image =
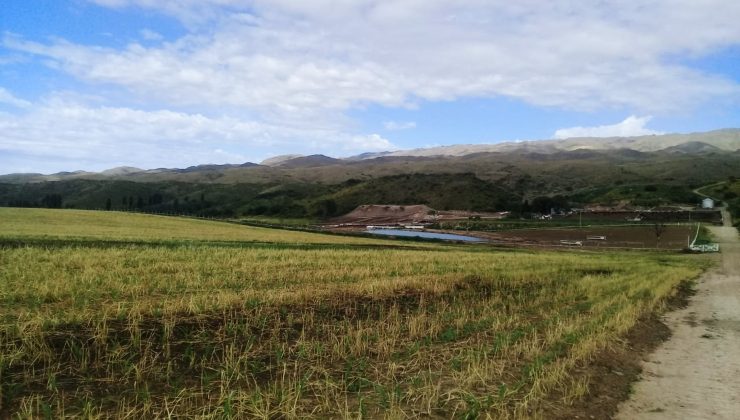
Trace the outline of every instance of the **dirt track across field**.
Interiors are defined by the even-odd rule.
[[[740,242],[737,229],[728,226],[730,217],[726,217],[726,226],[709,228],[721,246],[721,263],[715,268],[707,272],[698,282],[697,293],[686,308],[666,315],[665,321],[672,331],[673,336],[644,361],[642,379],[634,385],[633,397],[621,404],[616,419],[740,419]]]

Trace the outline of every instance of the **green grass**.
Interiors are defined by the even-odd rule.
[[[15,208],[0,208],[0,238],[42,238],[108,240],[167,241],[211,241],[328,244],[345,244],[388,245],[387,241],[378,239],[332,235],[249,226],[205,220],[120,212],[105,212],[78,210],[58,210]]]
[[[583,379],[572,375],[575,367],[618,340],[642,316],[657,309],[678,284],[699,275],[705,260],[676,254],[501,251],[492,248],[429,244],[402,247],[403,243],[255,228],[212,222],[104,212],[1,210],[0,257],[0,417],[212,417],[216,418],[445,417],[529,417],[541,411],[552,394],[571,402],[587,392]],[[295,247],[295,241],[313,241],[304,247]],[[274,242],[254,247],[253,240]]]
[[[714,238],[708,228],[704,225],[700,225],[695,239],[694,244],[698,245],[705,244],[714,243]]]
[[[319,224],[321,221],[317,219],[309,218],[288,218],[264,216],[251,216],[240,218],[235,220],[242,223],[254,225],[280,226],[301,228]]]

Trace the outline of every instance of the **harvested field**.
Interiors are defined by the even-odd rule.
[[[484,236],[494,241],[509,243],[548,246],[571,246],[602,247],[681,250],[687,247],[689,238],[693,239],[696,234],[696,225],[666,226],[658,239],[655,226],[647,225],[618,227],[612,226],[579,228],[529,229],[523,229],[490,233],[477,233],[478,236]],[[582,245],[575,245],[578,241]],[[598,237],[606,239],[594,239]]]
[[[129,241],[139,242],[144,241],[208,241],[242,243],[327,244],[380,245],[387,246],[389,242],[368,238],[328,235],[308,232],[274,229],[203,220],[121,212],[102,212],[83,210],[63,210],[16,208],[0,208],[0,238],[13,238],[28,241],[52,240],[56,239],[110,241],[116,242]]]
[[[333,246],[295,248],[292,233],[273,230],[276,242],[266,247],[192,240],[153,242],[131,240],[150,220],[114,214],[126,226],[103,238],[95,236],[109,223],[110,212],[86,212],[85,222],[72,229],[57,219],[64,213],[38,210],[26,214],[47,219],[46,240],[0,239],[0,417],[39,418],[85,417],[142,418],[168,417],[271,418],[537,417],[575,404],[588,395],[593,378],[577,373],[627,333],[640,319],[659,309],[679,284],[698,275],[706,264],[699,258],[657,253],[572,253],[429,244],[404,248],[389,240],[385,245],[344,243],[344,237],[315,235],[323,241],[338,240]],[[0,224],[16,238],[33,223],[15,213],[13,225]],[[235,232],[220,231],[219,235],[253,237],[259,230],[231,224]],[[225,224],[204,222],[202,235]]]

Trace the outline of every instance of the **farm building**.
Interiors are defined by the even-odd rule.
[[[715,204],[713,199],[707,197],[702,200],[702,208],[706,209],[710,209],[714,208],[714,204]]]

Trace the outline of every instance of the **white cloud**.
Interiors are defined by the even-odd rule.
[[[394,131],[412,129],[416,127],[416,123],[412,121],[405,121],[401,122],[391,121],[387,121],[382,124],[386,130]]]
[[[88,0],[98,5],[118,9],[130,7],[151,9],[180,19],[189,33],[179,38],[118,48],[79,44],[56,38],[40,42],[5,33],[0,44],[17,57],[35,61],[72,76],[101,93],[101,102],[54,99],[32,105],[0,89],[0,102],[19,108],[20,114],[0,114],[0,168],[13,164],[8,152],[54,163],[56,155],[103,169],[113,161],[143,166],[178,166],[226,159],[286,153],[326,153],[393,149],[392,143],[378,134],[354,133],[347,110],[369,106],[408,107],[429,101],[450,101],[461,98],[509,97],[537,106],[585,110],[626,109],[639,115],[685,111],[708,102],[733,101],[740,97],[738,82],[682,64],[684,58],[699,58],[740,44],[740,2],[721,0],[656,0],[648,2],[601,1],[585,7],[580,2],[544,2],[540,0],[423,0]],[[555,136],[651,134],[645,118],[632,117],[613,126],[560,129]],[[387,121],[386,130],[410,128],[412,123]],[[156,40],[158,34],[141,31],[143,40]],[[133,104],[145,104],[149,111],[139,110]]]
[[[451,100],[463,97],[509,96],[532,104],[576,109],[625,108],[654,113],[689,108],[709,99],[738,97],[740,88],[736,82],[681,65],[677,57],[697,57],[740,43],[739,3],[720,0],[688,1],[658,0],[641,5],[612,0],[585,7],[578,3],[523,1],[364,0],[337,2],[325,0],[252,0],[166,1],[144,0],[94,0],[97,4],[110,7],[136,6],[156,9],[187,21],[210,18],[209,25],[191,27],[192,33],[176,41],[148,48],[134,43],[123,50],[87,46],[58,41],[42,45],[6,37],[5,47],[38,55],[84,81],[121,86],[151,100],[156,99],[172,105],[226,105],[255,109],[262,113],[290,114],[345,109],[369,103],[390,106],[405,106],[419,100]]]
[[[140,29],[139,33],[141,37],[145,40],[150,41],[159,41],[163,39],[163,36],[157,32],[150,29],[145,28],[141,30]]]
[[[387,151],[399,149],[389,141],[378,134],[354,136],[345,144],[344,144],[342,149],[346,151],[356,151],[360,150],[367,151]]]
[[[554,138],[561,139],[579,137],[625,137],[664,134],[662,132],[650,129],[646,127],[647,123],[653,118],[650,116],[640,117],[630,116],[618,124],[589,127],[574,127],[559,129],[554,134]]]
[[[216,117],[163,110],[147,111],[121,107],[91,106],[61,97],[53,97],[42,103],[36,104],[26,113],[19,115],[0,113],[0,165],[3,173],[23,170],[29,161],[38,162],[33,171],[52,172],[71,169],[69,165],[88,170],[100,170],[122,165],[146,167],[183,167],[204,163],[241,163],[249,160],[258,162],[262,156],[278,154],[286,150],[302,153],[349,154],[375,150],[395,149],[392,143],[376,134],[362,136],[319,126],[290,127],[228,117]]]
[[[4,88],[0,87],[0,104],[4,104],[12,106],[18,108],[27,108],[31,106],[31,103],[25,100],[18,98]]]

